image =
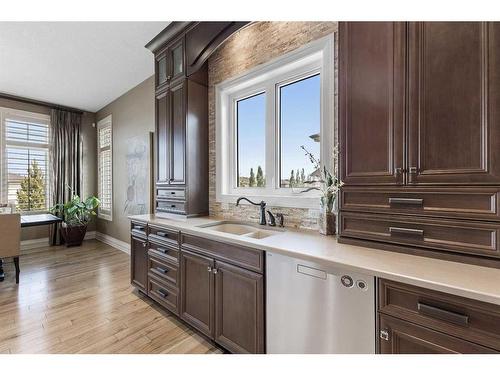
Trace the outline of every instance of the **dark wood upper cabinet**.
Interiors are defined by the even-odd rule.
[[[371,185],[386,184],[403,184],[404,136],[405,23],[377,22],[351,22],[340,24],[340,40],[339,49],[340,65],[339,70],[340,120],[341,174],[345,184],[367,184]]]
[[[226,263],[217,261],[215,265],[217,272],[215,278],[215,340],[233,353],[265,353],[264,322],[264,276]]]
[[[182,318],[209,337],[213,338],[214,332],[214,291],[213,293],[214,283],[213,281],[214,275],[212,271],[214,264],[213,259],[205,256],[187,251],[181,252],[181,305],[180,314]]]
[[[347,237],[351,243],[365,239],[364,244],[388,249],[429,255],[424,249],[435,251],[434,255],[461,261],[479,262],[478,254],[496,262],[497,251],[476,252],[488,241],[494,245],[491,233],[463,237],[464,233],[477,230],[479,224],[498,232],[497,194],[500,190],[500,22],[418,22],[398,23],[349,22],[339,24],[339,115],[340,171],[345,184],[341,199],[340,241]],[[442,242],[426,240],[443,228],[437,220],[424,229],[415,223],[404,225],[407,236],[396,234],[391,225],[368,232],[366,223],[378,224],[392,220],[403,224],[405,217],[373,216],[411,214],[421,224],[419,216],[463,219],[462,230],[447,232],[449,247],[441,248]],[[465,239],[470,242],[459,251],[476,257],[463,258],[452,255],[452,247]],[[365,220],[353,220],[352,212],[365,212]],[[475,219],[492,223],[473,223]],[[398,246],[388,246],[397,240]]]
[[[185,61],[184,37],[181,37],[164,47],[155,57],[155,67],[156,87],[157,91],[161,90],[177,79],[186,76]]]
[[[409,47],[409,93],[408,172],[409,184],[500,184],[500,118],[498,110],[500,91],[500,82],[498,76],[500,69],[500,25],[495,23],[467,22],[422,22],[408,24]]]
[[[131,283],[137,287],[143,292],[147,294],[148,260],[148,255],[147,240],[141,238],[135,237],[131,237]]]

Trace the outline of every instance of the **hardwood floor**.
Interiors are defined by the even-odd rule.
[[[6,264],[6,280],[0,284],[0,353],[221,353],[221,351],[170,314],[162,310],[153,302],[138,293],[130,286],[129,273],[129,256],[103,243],[94,240],[86,241],[82,247],[71,248],[61,247],[48,247],[45,251],[21,256],[21,281],[19,287],[15,284],[13,263]]]

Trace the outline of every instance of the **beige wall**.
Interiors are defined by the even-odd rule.
[[[250,69],[297,48],[305,44],[337,31],[337,22],[257,22],[231,36],[209,59],[209,173],[210,185],[209,196],[211,216],[221,216],[228,219],[253,220],[258,220],[258,208],[247,205],[237,207],[233,204],[216,202],[215,173],[216,158],[215,151],[215,107],[214,86],[219,83],[238,75],[243,74]],[[285,223],[290,226],[309,228],[316,228],[319,210],[299,209],[273,207],[274,212],[282,212],[286,214]],[[337,92],[335,88],[335,102],[331,105],[336,105]],[[337,70],[337,61],[335,57],[335,73]]]
[[[95,166],[96,166],[96,133],[92,125],[95,121],[95,113],[84,112],[82,120],[83,163],[83,193],[85,197],[96,193],[97,189]],[[7,99],[0,98],[0,107],[4,107],[50,115],[50,108],[44,106],[25,103]],[[43,227],[22,228],[22,240],[27,240],[48,237],[48,226],[41,226]],[[88,228],[89,232],[95,230],[95,222],[91,222]]]
[[[123,241],[130,242],[129,227],[125,205],[129,183],[126,155],[129,147],[128,142],[133,138],[149,140],[149,133],[155,131],[154,76],[146,80],[97,112],[96,119],[98,121],[111,114],[112,118],[113,138],[113,221],[98,219],[97,224],[97,231]],[[150,211],[149,196],[145,199],[147,204],[146,213]],[[148,180],[147,190],[148,196],[151,188]]]

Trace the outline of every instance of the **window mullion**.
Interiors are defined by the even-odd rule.
[[[276,149],[276,123],[275,119],[276,107],[275,82],[269,82],[266,86],[266,191],[273,194],[277,185],[277,181],[276,160],[277,156]]]

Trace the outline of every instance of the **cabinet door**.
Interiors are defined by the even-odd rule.
[[[156,88],[158,88],[166,84],[167,83],[168,71],[168,67],[167,54],[163,53],[155,57],[156,62],[155,69],[156,84]]]
[[[381,354],[469,354],[495,353],[494,350],[442,333],[417,325],[392,317],[381,314],[379,315],[380,323],[380,336],[379,341]]]
[[[135,285],[145,293],[147,289],[148,259],[148,251],[147,244],[146,240],[134,237],[131,237],[131,283]]]
[[[408,167],[409,184],[479,184],[500,182],[500,64],[500,23],[462,22],[421,22],[409,24],[409,152]]]
[[[365,184],[374,185],[394,185],[403,183],[404,105],[405,55],[405,24],[386,22],[345,22],[340,24],[340,39],[339,50],[340,64],[339,71],[340,117],[341,175],[344,182],[349,185]]]
[[[166,92],[156,96],[156,180],[158,184],[168,184],[170,177],[170,167],[169,156],[170,152],[169,131],[170,116],[169,115],[169,102],[167,93]]]
[[[181,80],[177,85],[171,87],[169,92],[170,102],[170,151],[170,184],[185,184],[185,164],[186,142],[186,123],[185,96],[186,92],[185,87],[185,80]]]
[[[184,53],[184,37],[182,39],[176,42],[168,49],[169,71],[167,78],[168,81],[173,81],[178,78],[185,76],[185,67],[184,60],[185,62]]]
[[[215,292],[215,340],[234,353],[264,353],[264,303],[263,276],[253,272],[221,262],[216,261]]]
[[[181,317],[189,323],[208,336],[213,338],[214,304],[213,299],[214,275],[212,271],[214,263],[213,259],[187,251],[183,250],[181,254]]]

